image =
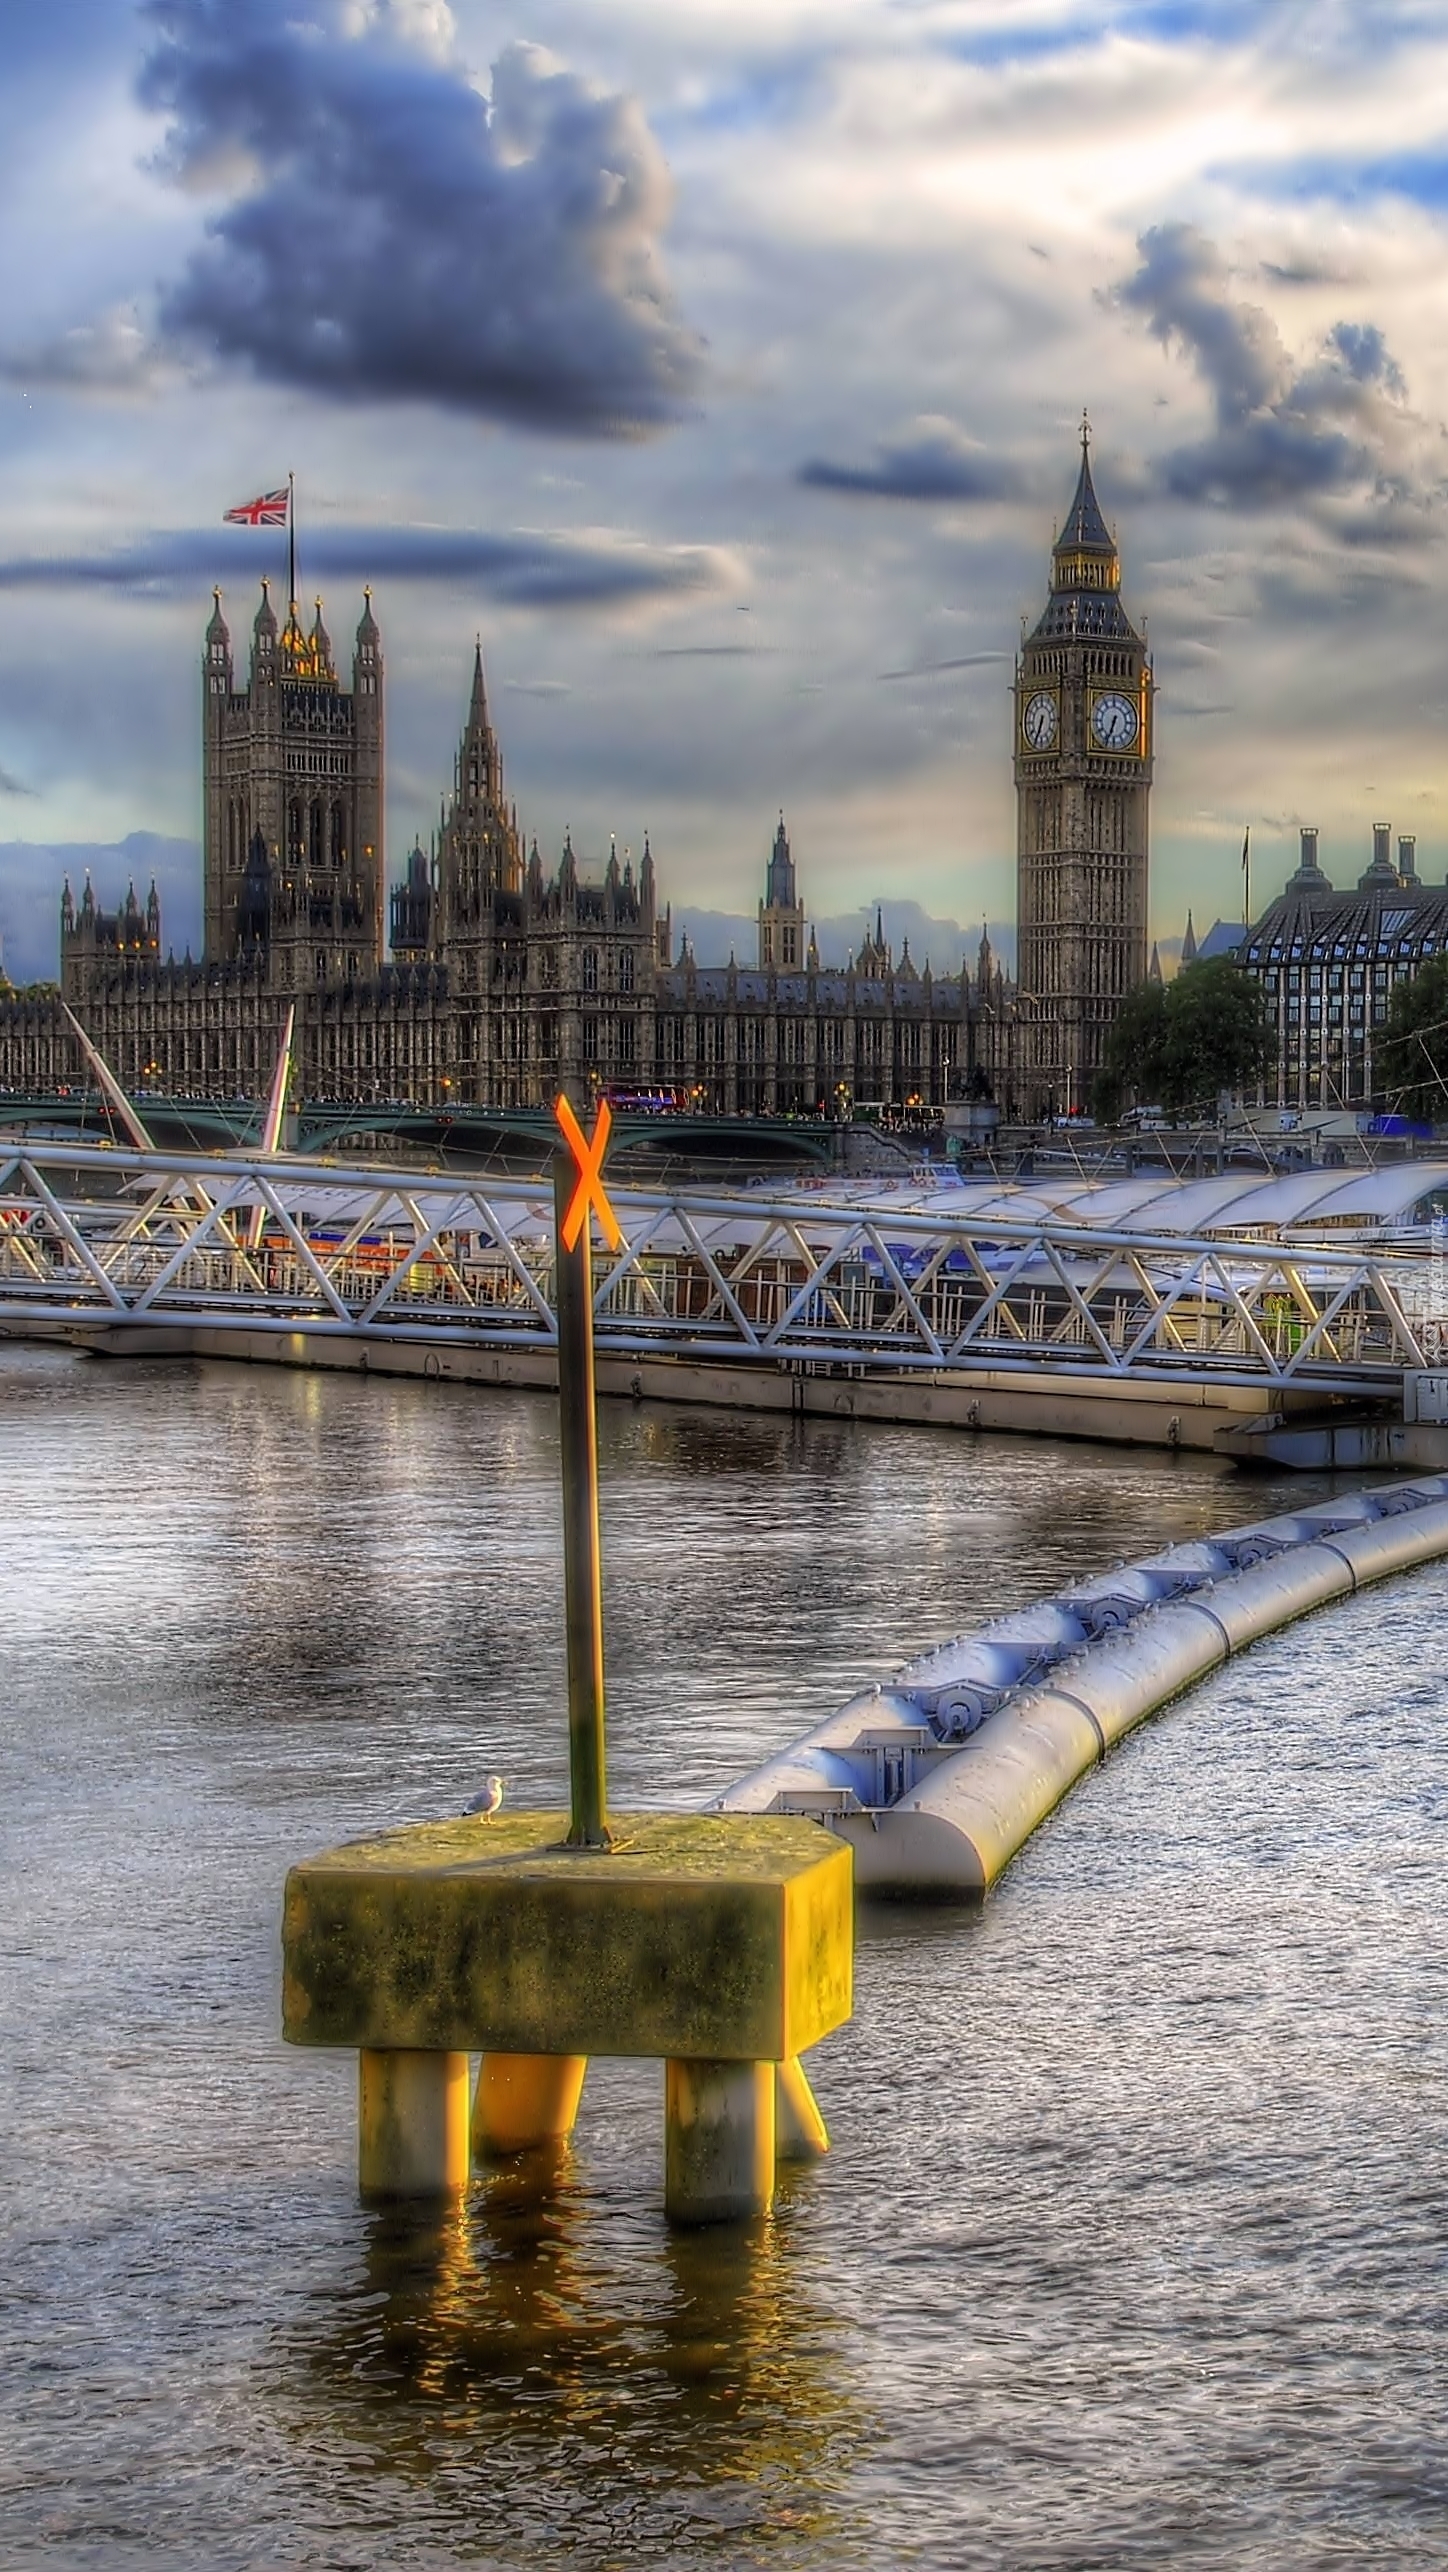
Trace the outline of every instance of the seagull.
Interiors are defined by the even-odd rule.
[[[489,1822],[502,1805],[504,1794],[504,1782],[498,1774],[490,1774],[486,1780],[483,1792],[465,1809],[468,1816],[479,1816]]]

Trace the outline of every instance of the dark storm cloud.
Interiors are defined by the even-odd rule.
[[[1277,284],[1292,287],[1346,286],[1360,282],[1346,267],[1307,260],[1280,263],[1268,260],[1262,263],[1262,273]]]
[[[447,10],[402,0],[244,0],[149,0],[157,39],[141,75],[142,102],[170,115],[167,163],[178,178],[227,198],[183,278],[162,301],[162,327],[181,341],[250,363],[262,377],[329,395],[419,401],[577,435],[638,435],[676,416],[699,379],[699,348],[673,306],[656,251],[671,199],[665,162],[632,99],[601,95],[532,46],[511,43],[493,66],[491,98],[479,94],[451,49]]]
[[[706,548],[663,548],[603,539],[541,534],[494,536],[472,531],[355,528],[324,530],[306,537],[301,563],[307,590],[319,580],[449,584],[481,590],[506,603],[549,606],[604,604],[700,593],[721,585],[727,574],[721,557]],[[227,589],[253,587],[269,572],[279,592],[286,547],[245,530],[164,531],[112,550],[52,556],[0,556],[0,589],[42,586],[96,587],[167,596],[189,595],[218,582]]]
[[[752,659],[764,657],[771,652],[772,647],[752,644],[696,644],[690,645],[657,647],[649,657],[664,660],[697,659]]]
[[[0,767],[0,794],[13,798],[34,799],[38,790],[31,787],[1,764]]]
[[[812,458],[799,468],[797,479],[808,486],[849,493],[913,501],[958,502],[988,501],[1014,496],[1021,487],[1017,471],[1009,461],[992,455],[943,417],[927,416],[916,419],[894,435],[878,443],[873,459],[857,464]]]
[[[883,671],[877,674],[882,681],[901,681],[1001,662],[1008,656],[1001,650],[982,650],[970,654],[915,664],[900,668]]]
[[[1175,497],[1251,508],[1352,493],[1369,486],[1386,496],[1400,497],[1413,478],[1405,441],[1404,381],[1377,327],[1342,321],[1330,332],[1314,360],[1301,366],[1293,360],[1268,312],[1231,294],[1228,269],[1216,246],[1188,223],[1175,223],[1148,230],[1139,240],[1141,267],[1117,291],[1119,302],[1145,316],[1155,337],[1186,352],[1212,395],[1217,421],[1211,436],[1169,451],[1157,467],[1163,487]]]

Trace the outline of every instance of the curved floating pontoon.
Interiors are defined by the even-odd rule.
[[[1123,1735],[1238,1650],[1314,1608],[1395,1572],[1448,1554],[1447,1475],[1368,1490],[1174,1548],[1063,1590],[1046,1602],[936,1647],[906,1664],[889,1685],[862,1692],[799,1741],[718,1797],[710,1809],[808,1815],[854,1844],[856,1890],[876,1896],[958,1898],[981,1895],[1074,1783]]]

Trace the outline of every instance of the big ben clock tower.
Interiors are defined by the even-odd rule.
[[[1074,499],[1052,554],[1050,600],[1021,647],[1014,689],[1017,826],[1018,1019],[1026,1114],[1036,1117],[1088,1108],[1107,1033],[1126,996],[1147,971],[1148,808],[1152,771],[1152,677],[1146,647],[1120,604],[1120,557],[1099,509],[1090,472],[1089,431],[1083,423],[1081,466]]]

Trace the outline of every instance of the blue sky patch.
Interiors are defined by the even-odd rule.
[[[1448,209],[1448,144],[1420,150],[1360,159],[1315,155],[1285,164],[1252,162],[1220,165],[1212,175],[1271,200],[1305,203],[1325,200],[1345,206],[1367,206],[1385,197],[1402,197],[1436,214]]]

